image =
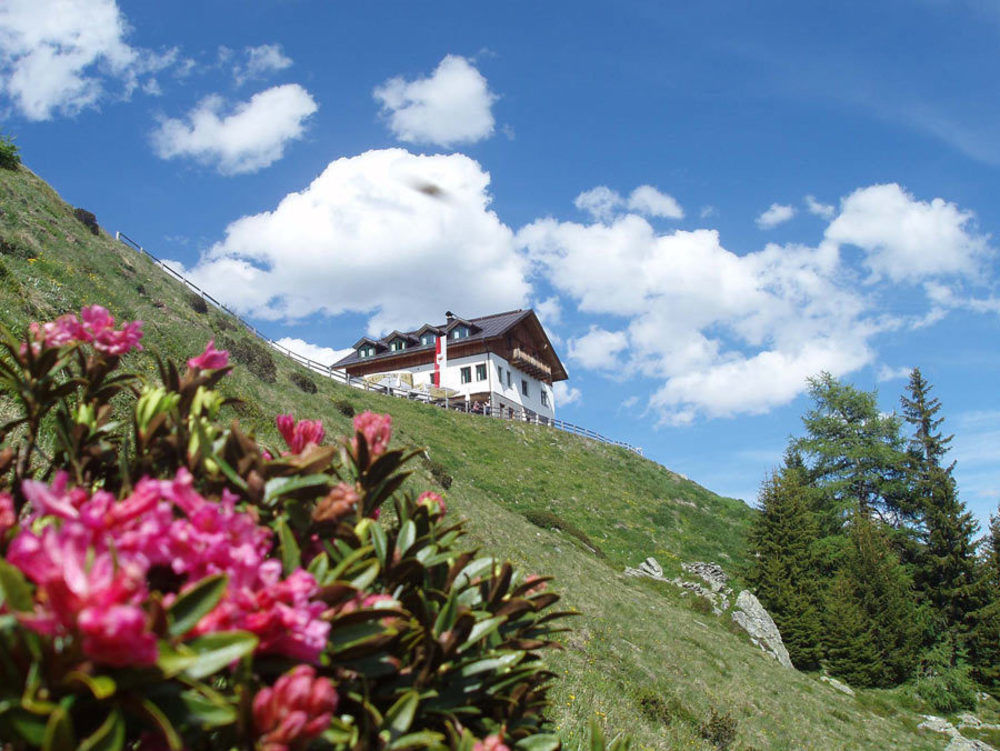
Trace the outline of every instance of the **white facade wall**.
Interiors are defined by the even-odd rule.
[[[490,392],[494,395],[494,406],[501,405],[517,409],[526,409],[545,417],[555,418],[554,396],[550,385],[520,371],[503,358],[493,353],[480,353],[475,355],[457,358],[448,358],[447,366],[442,376],[441,386],[456,390],[460,399],[467,395]],[[413,375],[414,386],[433,383],[434,363],[429,363],[404,369],[384,371],[389,374],[409,373]],[[476,364],[486,364],[486,380],[476,381]],[[470,368],[471,382],[462,384],[461,379],[461,370],[464,366]],[[541,404],[543,388],[547,396],[548,406]],[[523,395],[522,380],[527,382],[527,395]],[[506,385],[509,372],[510,386]]]

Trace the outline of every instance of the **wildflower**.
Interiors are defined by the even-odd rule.
[[[276,425],[293,454],[299,454],[309,447],[317,445],[324,439],[325,431],[321,421],[303,420],[296,422],[291,414],[283,414],[276,417]]]
[[[262,751],[287,751],[294,746],[302,747],[310,740],[319,736],[329,725],[340,699],[330,678],[316,676],[315,669],[310,666],[300,665],[280,677],[272,687],[262,688],[255,696],[252,703],[253,721],[258,737],[258,748]]]
[[[133,349],[142,350],[139,341],[143,337],[141,321],[129,322],[125,323],[120,330],[114,330],[114,318],[106,309],[98,305],[84,307],[81,311],[82,327],[86,335],[85,341],[91,341],[96,350],[112,355],[122,355]]]
[[[187,361],[188,368],[203,370],[213,370],[227,367],[229,354],[228,351],[215,349],[213,337],[207,344],[202,354]]]
[[[446,511],[446,506],[444,501],[439,494],[432,491],[426,491],[418,497],[418,504],[424,504],[428,506],[432,514],[440,515],[444,515]]]
[[[12,496],[8,493],[4,492],[0,492],[0,539],[10,529],[16,525],[17,519]]]
[[[510,751],[509,747],[503,743],[503,739],[502,732],[488,735],[484,740],[476,742],[473,747],[473,751]]]
[[[356,433],[364,437],[368,450],[369,457],[372,462],[386,452],[391,438],[392,418],[387,414],[376,414],[370,411],[366,411],[354,417],[353,424]],[[358,451],[357,434],[351,441],[352,448],[356,457]]]
[[[317,504],[312,513],[313,520],[318,522],[335,521],[345,516],[356,509],[357,505],[360,501],[360,497],[355,487],[342,481],[336,486],[321,500]]]

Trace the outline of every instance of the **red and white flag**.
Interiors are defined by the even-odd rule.
[[[440,388],[441,386],[442,375],[447,366],[447,336],[439,336],[436,338],[435,351],[435,357],[433,381],[434,386]]]

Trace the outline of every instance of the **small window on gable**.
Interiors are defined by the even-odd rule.
[[[521,379],[521,391],[524,396],[529,396],[529,387],[527,379]]]
[[[460,380],[462,384],[471,383],[471,366],[470,366],[460,368]]]
[[[469,331],[468,327],[464,326],[457,326],[451,331],[450,336],[451,339],[458,339],[465,338],[469,336]]]
[[[433,333],[424,333],[420,339],[421,345],[425,346],[434,344],[435,336]]]
[[[512,381],[511,372],[508,368],[506,375],[507,387],[510,388],[512,387]]]
[[[498,365],[496,366],[497,372],[498,380],[501,386],[502,386],[503,380],[503,371],[502,366]]]
[[[366,358],[371,357],[374,353],[374,347],[370,345],[366,345],[359,348],[358,353],[358,358]]]
[[[549,401],[548,394],[547,390],[543,387],[540,392],[541,404],[546,407],[550,406],[549,405]]]
[[[390,350],[394,352],[402,351],[406,348],[406,344],[405,340],[397,338],[393,340],[390,344]]]
[[[487,368],[486,364],[476,364],[476,381],[482,381],[486,380],[487,375]]]

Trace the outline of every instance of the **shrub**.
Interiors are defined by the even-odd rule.
[[[94,236],[99,235],[100,229],[95,215],[91,212],[81,208],[76,208],[74,211],[74,216],[89,229]]]
[[[334,405],[342,415],[353,418],[355,415],[355,409],[352,403],[346,399],[334,400]]]
[[[219,415],[227,401],[216,388],[230,370],[227,353],[208,346],[184,368],[158,361],[158,383],[119,370],[121,356],[140,347],[140,324],[118,326],[105,309],[94,306],[0,342],[0,390],[20,406],[21,419],[0,429],[0,594],[6,613],[0,620],[0,739],[16,751],[60,749],[348,749],[559,749],[558,737],[546,733],[546,695],[554,676],[538,662],[561,628],[547,580],[463,547],[464,525],[449,518],[440,495],[401,490],[417,452],[391,448],[391,417],[367,412],[355,417],[353,435],[326,442],[322,423],[280,414],[275,421],[286,446],[265,446]],[[131,394],[130,419],[118,420],[111,403]],[[590,748],[604,749],[603,733],[594,723]],[[619,737],[608,748],[628,748]]]
[[[425,463],[430,473],[436,482],[445,490],[450,489],[453,479],[446,471],[444,467],[439,462],[427,460]]]
[[[37,253],[32,250],[21,245],[7,240],[0,237],[0,254],[22,259],[26,260],[37,257]]]
[[[185,299],[189,307],[196,313],[202,315],[208,313],[208,304],[206,300],[196,293],[190,292],[185,294]]]
[[[913,685],[913,692],[936,712],[942,714],[950,714],[965,710],[975,710],[977,703],[977,690],[967,665],[960,665],[945,669],[939,673],[918,678]]]
[[[730,748],[736,737],[738,721],[728,713],[720,714],[716,709],[712,708],[710,717],[699,727],[699,735],[722,751]]]
[[[565,521],[550,511],[536,510],[529,510],[524,513],[525,518],[530,522],[544,529],[556,529],[564,532],[577,539],[589,550],[601,558],[606,557],[602,550],[593,542],[585,532],[571,523]]]
[[[290,376],[291,382],[302,391],[308,394],[315,394],[318,390],[316,383],[311,379],[305,375],[294,371]]]
[[[219,346],[225,348],[235,360],[243,364],[253,374],[261,380],[267,383],[274,383],[277,378],[277,366],[267,347],[256,340],[247,338],[231,339],[227,337],[219,337]]]
[[[19,166],[21,161],[18,147],[15,144],[12,136],[4,135],[0,134],[0,168],[11,170],[16,170]]]

